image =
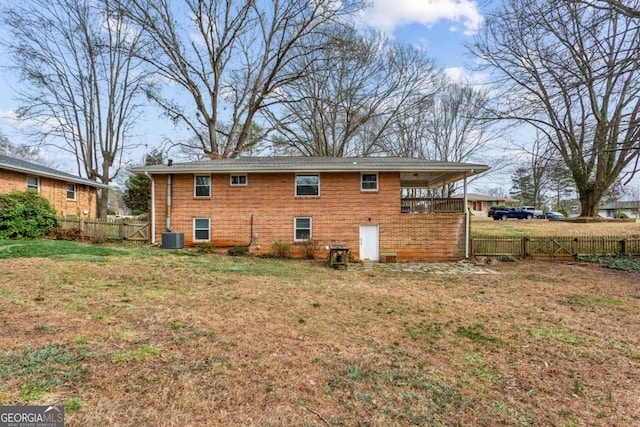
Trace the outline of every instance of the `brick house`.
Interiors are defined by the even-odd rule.
[[[494,206],[506,206],[518,204],[518,200],[506,197],[489,196],[475,193],[467,193],[466,197],[467,199],[467,205],[474,215],[483,216],[487,216],[490,209]],[[454,195],[455,198],[464,198],[464,195]]]
[[[97,211],[97,189],[106,189],[108,186],[70,174],[58,171],[54,169],[0,154],[0,194],[30,190],[36,191],[50,202],[59,215],[64,216],[86,218],[95,218]]]
[[[384,254],[391,254],[399,260],[457,260],[468,256],[469,217],[463,199],[446,199],[427,197],[429,190],[460,180],[487,170],[485,165],[440,162],[406,158],[243,157],[231,159],[211,159],[195,162],[136,167],[131,171],[152,177],[152,209],[151,218],[152,242],[157,242],[167,230],[182,234],[186,246],[209,242],[217,247],[248,246],[253,253],[268,253],[275,242],[299,243],[311,238],[319,243],[323,251],[327,245],[345,245],[359,259],[379,260]]]

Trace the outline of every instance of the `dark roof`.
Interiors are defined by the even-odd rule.
[[[141,166],[133,168],[132,172],[139,174],[181,174],[204,173],[280,173],[284,172],[299,173],[341,172],[401,172],[403,182],[412,181],[423,181],[435,184],[454,182],[463,178],[481,173],[489,169],[487,165],[464,163],[444,162],[412,158],[380,157],[339,158],[331,157],[242,157],[238,158],[211,159],[182,163],[174,163],[170,166],[166,165]],[[415,174],[419,175],[412,179]]]
[[[0,169],[4,169],[28,174],[60,180],[72,183],[82,184],[98,188],[108,188],[108,186],[103,184],[67,173],[34,163],[19,159],[14,158],[0,154]]]
[[[640,201],[620,201],[615,203],[610,203],[603,205],[600,206],[600,209],[603,210],[636,209],[640,209]]]

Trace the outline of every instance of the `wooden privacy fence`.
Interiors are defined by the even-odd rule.
[[[565,259],[580,256],[640,255],[640,237],[616,236],[555,236],[533,237],[499,236],[473,236],[471,240],[472,256],[512,256],[521,258],[542,259]]]
[[[80,219],[58,218],[58,224],[62,229],[76,228],[80,229],[84,234],[91,239],[96,239],[117,240],[126,242],[141,243],[145,243],[149,242],[149,222],[126,220],[108,220],[94,219],[88,220]]]

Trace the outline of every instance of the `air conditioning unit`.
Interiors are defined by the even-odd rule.
[[[162,248],[169,249],[182,249],[184,246],[184,233],[174,232],[163,232],[162,235]]]

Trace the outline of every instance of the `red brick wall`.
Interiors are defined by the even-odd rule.
[[[56,211],[61,215],[78,215],[93,218],[96,216],[96,192],[95,188],[80,184],[76,184],[76,196],[75,200],[68,200],[66,189],[67,182],[50,178],[39,177],[40,185],[40,195],[49,200]],[[27,191],[27,174],[0,169],[0,194],[9,193],[13,191]],[[90,212],[85,216],[84,211]]]
[[[400,178],[398,173],[379,173],[379,192],[361,192],[360,187],[361,173],[320,173],[320,197],[295,197],[295,174],[248,174],[248,186],[231,187],[229,174],[212,174],[212,196],[205,199],[194,197],[194,175],[172,175],[171,231],[184,233],[185,245],[193,245],[193,218],[210,218],[211,230],[211,243],[219,247],[225,247],[250,244],[252,233],[258,235],[251,248],[254,253],[270,252],[272,242],[279,241],[294,243],[294,217],[312,217],[312,239],[319,241],[322,248],[330,244],[346,244],[355,256],[359,255],[360,224],[377,224],[379,228],[380,253],[396,252],[399,260],[451,260],[464,258],[464,214],[401,214],[400,209]],[[167,175],[154,176],[156,200],[156,241],[161,242],[161,233],[165,232]],[[327,253],[322,249],[317,256],[323,256]]]

